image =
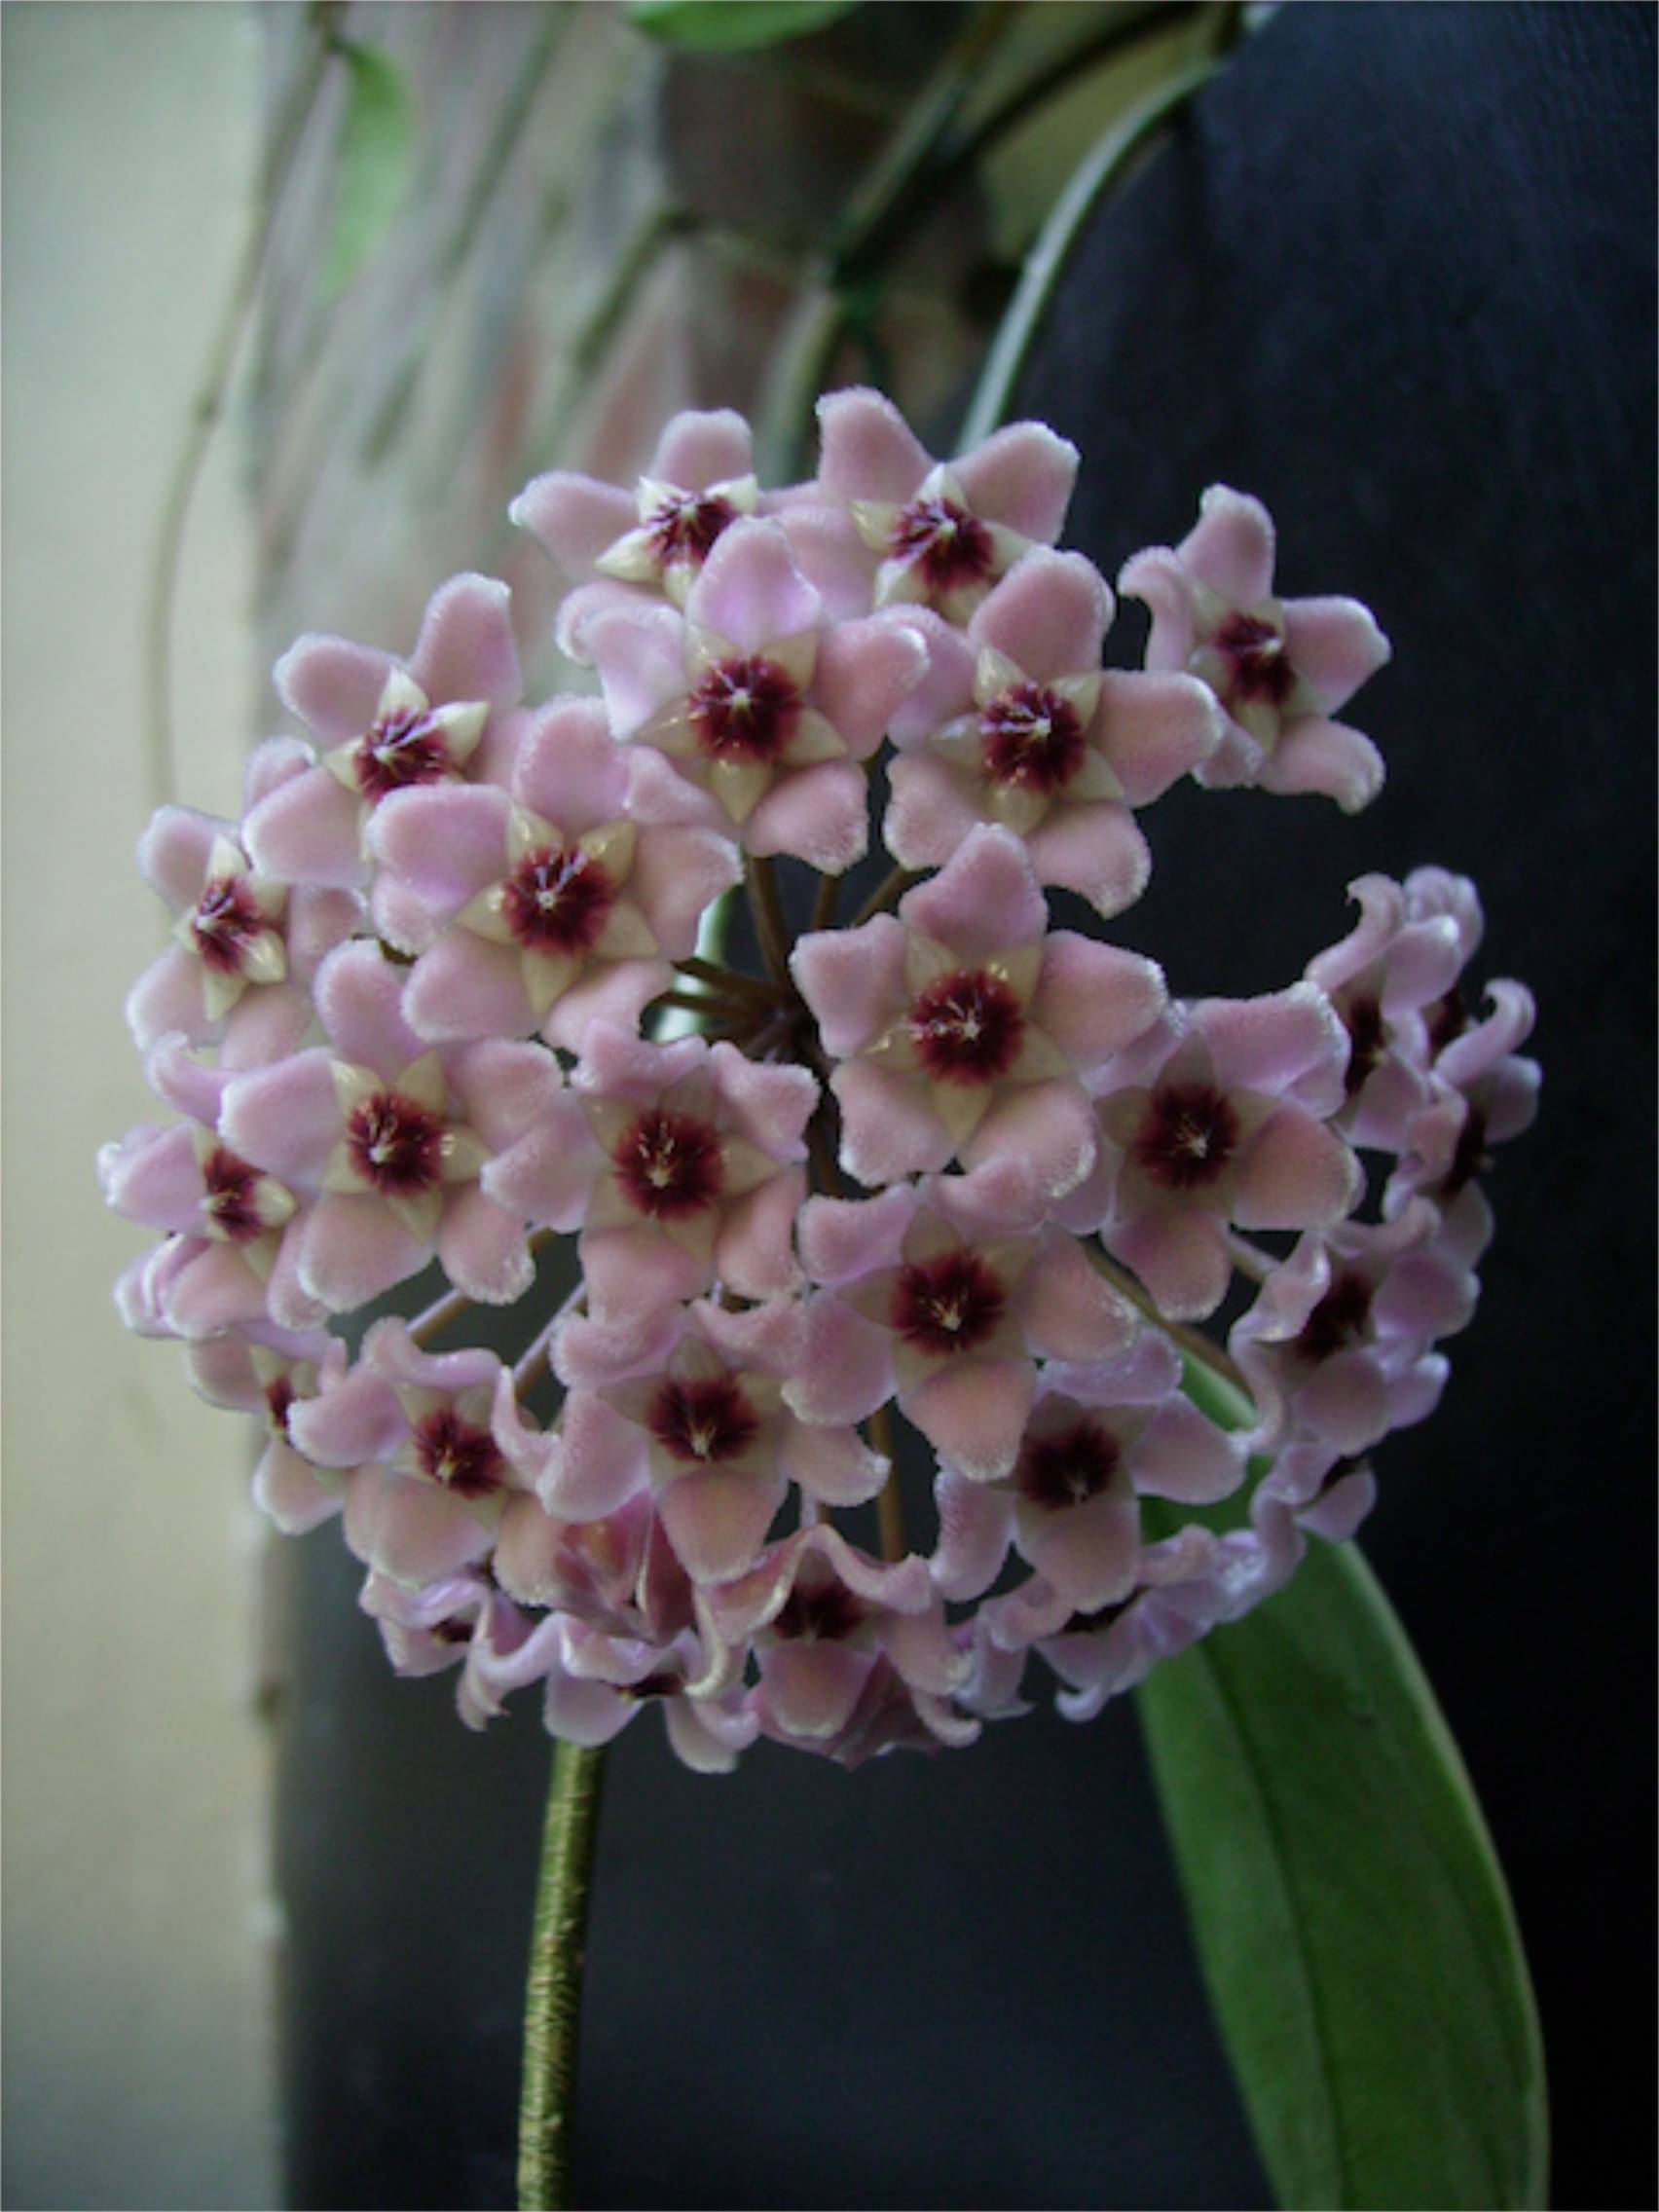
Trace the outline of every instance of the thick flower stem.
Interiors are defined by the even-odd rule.
[[[589,1892],[597,1839],[605,1750],[558,1743],[545,1824],[528,1976],[521,2091],[518,2182],[521,2212],[563,2212],[569,2203],[570,2158]]]

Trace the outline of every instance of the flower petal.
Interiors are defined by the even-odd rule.
[[[1357,813],[1372,802],[1384,785],[1385,768],[1381,755],[1371,740],[1344,723],[1310,716],[1290,722],[1259,773],[1261,788],[1283,796],[1310,793],[1334,798],[1345,813]]]
[[[951,465],[976,514],[1005,525],[1024,537],[1051,545],[1063,524],[1081,459],[1076,447],[1041,423],[1024,422],[1005,426]]]
[[[933,1442],[942,1460],[969,1480],[986,1483],[1007,1476],[1014,1468],[1035,1393],[1035,1372],[1028,1360],[968,1357],[942,1368],[902,1401],[906,1419]]]
[[[1297,673],[1311,689],[1323,714],[1333,714],[1391,657],[1391,647],[1368,608],[1349,597],[1321,597],[1287,601],[1284,607],[1286,651]]]
[[[827,394],[817,402],[822,444],[818,481],[827,498],[845,502],[875,499],[903,503],[932,467],[931,460],[891,401],[871,389],[860,387]]]
[[[769,644],[816,631],[823,611],[819,596],[797,567],[788,536],[776,523],[758,518],[736,521],[719,535],[686,600],[687,619],[695,626],[716,631],[744,653],[761,653]]]
[[[1023,555],[976,611],[968,630],[976,645],[992,646],[1012,659],[1024,674],[1040,683],[1096,670],[1115,607],[1110,589],[1092,563],[1076,553],[1058,553],[1042,544]]]
[[[1219,484],[1206,489],[1200,499],[1200,519],[1177,550],[1187,569],[1233,608],[1249,608],[1270,597],[1272,587],[1275,547],[1272,521],[1262,501]]]
[[[522,695],[522,680],[510,613],[510,592],[505,582],[465,572],[447,581],[429,601],[410,665],[411,675],[433,704],[481,701],[498,710],[513,706]]]

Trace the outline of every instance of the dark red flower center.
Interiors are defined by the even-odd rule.
[[[445,1125],[440,1118],[396,1091],[388,1089],[377,1093],[354,1108],[348,1121],[347,1143],[359,1173],[377,1192],[395,1197],[414,1196],[437,1186],[441,1178]]]
[[[1485,1172],[1493,1165],[1487,1140],[1488,1124],[1485,1112],[1472,1101],[1467,1101],[1465,1117],[1458,1137],[1452,1163],[1442,1187],[1442,1195],[1448,1198],[1456,1198],[1480,1174]]]
[[[620,1186],[633,1206],[652,1220],[680,1221],[718,1201],[724,1185],[724,1164],[720,1139],[713,1127],[692,1118],[659,1108],[645,1111],[625,1133],[612,1155]]]
[[[1229,677],[1223,696],[1229,705],[1266,703],[1282,708],[1295,686],[1296,674],[1287,656],[1283,634],[1271,623],[1241,612],[1235,612],[1222,625],[1211,643],[1229,663]]]
[[[1210,1086],[1195,1084],[1169,1086],[1153,1092],[1144,1122],[1130,1148],[1133,1159],[1150,1179],[1163,1188],[1180,1192],[1199,1188],[1218,1180],[1235,1155],[1239,1137],[1238,1116],[1226,1095]]]
[[[617,891],[607,870],[578,845],[540,848],[523,858],[503,887],[501,911],[516,940],[527,949],[535,953],[578,956],[592,951],[616,902]]]
[[[745,655],[717,665],[702,677],[689,696],[689,716],[703,753],[712,759],[769,764],[777,760],[793,735],[802,706],[800,693],[787,671],[760,655]]]
[[[1023,1011],[1013,989],[1003,979],[983,970],[944,976],[926,987],[912,1003],[908,1018],[911,1035],[924,1068],[935,1080],[966,1086],[992,1082],[1009,1072],[1020,1051],[1025,1026]]]
[[[1081,719],[1074,707],[1054,690],[1030,682],[1021,682],[989,703],[981,712],[982,756],[986,774],[1001,784],[1042,793],[1053,793],[1072,779],[1082,762],[1085,750]]]
[[[1345,1080],[1346,1095],[1353,1098],[1384,1057],[1386,1039],[1381,1003],[1374,996],[1362,996],[1351,1001],[1340,1011],[1350,1041],[1350,1054]]]
[[[670,1671],[658,1671],[643,1677],[633,1684],[621,1686],[620,1694],[641,1701],[673,1696],[683,1689],[683,1677]]]
[[[918,498],[902,508],[892,524],[889,539],[890,556],[917,569],[932,591],[940,591],[990,579],[995,554],[991,533],[984,523],[952,500],[937,496]]]
[[[449,774],[453,765],[442,729],[427,710],[402,706],[379,718],[357,743],[355,769],[360,790],[376,804],[391,792],[439,781]]]
[[[1027,1438],[1015,1468],[1014,1480],[1019,1493],[1030,1501],[1049,1510],[1062,1510],[1085,1503],[1106,1491],[1122,1459],[1122,1443],[1100,1423],[1084,1418],[1072,1426],[1053,1434]]]
[[[684,559],[700,566],[721,534],[736,518],[737,511],[724,497],[685,493],[668,498],[655,509],[644,526],[655,557],[664,566]]]
[[[1431,1053],[1436,1056],[1465,1032],[1470,1022],[1469,1008],[1455,985],[1427,1012],[1427,1033]]]
[[[1310,1312],[1292,1347],[1308,1361],[1323,1361],[1362,1339],[1369,1321],[1374,1293],[1373,1285],[1361,1274],[1349,1270],[1339,1274]]]
[[[473,1619],[465,1616],[451,1616],[434,1624],[429,1632],[435,1641],[447,1644],[468,1643],[472,1641],[475,1625]]]
[[[893,1293],[890,1325],[913,1347],[938,1356],[970,1350],[993,1332],[1005,1312],[1007,1300],[1003,1286],[991,1269],[973,1251],[963,1247],[901,1269]]]
[[[743,1391],[731,1377],[695,1382],[666,1379],[650,1400],[645,1422],[657,1444],[673,1457],[689,1465],[715,1465],[743,1456],[758,1434],[759,1421]]]
[[[452,1409],[440,1408],[426,1415],[415,1427],[414,1457],[423,1474],[464,1498],[486,1497],[501,1487],[505,1479],[505,1463],[489,1431],[481,1429],[460,1418]]]
[[[207,967],[223,974],[240,973],[247,943],[267,926],[244,876],[240,873],[211,878],[204,887],[192,917],[191,928],[198,952]]]
[[[203,1164],[203,1209],[229,1240],[240,1243],[249,1241],[265,1233],[265,1226],[257,1207],[257,1188],[261,1171],[219,1145],[208,1154]]]
[[[836,1641],[843,1640],[858,1628],[866,1609],[854,1593],[836,1579],[813,1586],[795,1585],[771,1625],[776,1636],[783,1640]]]
[[[274,1435],[286,1438],[289,1413],[298,1396],[287,1374],[276,1375],[266,1385],[264,1391],[269,1428]]]

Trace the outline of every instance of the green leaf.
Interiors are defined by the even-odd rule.
[[[320,282],[325,300],[335,300],[349,286],[383,237],[405,198],[412,176],[416,130],[416,107],[404,72],[379,50],[340,41],[335,50],[348,66],[350,81],[340,143],[340,169],[333,220]]]
[[[1530,1983],[1504,1879],[1457,1750],[1403,1629],[1355,1546],[1316,1544],[1290,1584],[1254,1613],[1156,1670],[1140,1690],[1141,1717],[1206,1980],[1267,2170],[1284,2207],[1539,2207],[1547,2200],[1547,2118],[1542,2048]]]
[[[629,0],[628,17],[635,26],[667,45],[702,51],[734,51],[761,48],[807,35],[850,13],[861,0]]]

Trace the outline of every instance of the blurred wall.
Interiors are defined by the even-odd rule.
[[[247,1432],[191,1396],[175,1350],[127,1337],[110,1304],[110,1280],[143,1246],[143,1234],[102,1210],[92,1170],[96,1144],[158,1113],[127,1039],[121,1005],[130,977],[165,944],[165,912],[130,865],[148,805],[139,651],[144,592],[159,505],[247,222],[257,147],[258,30],[240,7],[13,5],[4,10],[4,486],[5,1354],[5,2157],[11,2205],[245,2206],[275,2203],[273,1927],[268,1899],[267,1752],[255,1713],[255,1520],[246,1496]],[[233,436],[218,440],[195,510],[178,607],[178,785],[196,804],[233,812],[250,714],[249,549]]]

